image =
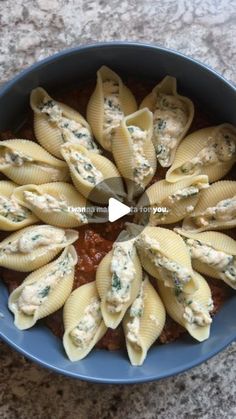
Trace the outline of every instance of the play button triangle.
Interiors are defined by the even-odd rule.
[[[108,213],[109,221],[112,222],[116,221],[117,220],[130,213],[131,210],[130,207],[113,198],[111,198],[109,199],[108,208]]]

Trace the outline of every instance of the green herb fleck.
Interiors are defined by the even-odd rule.
[[[130,127],[127,127],[129,132],[132,133],[134,132],[134,128],[132,126],[128,126]]]
[[[44,298],[48,295],[50,290],[50,286],[49,285],[47,286],[43,289],[40,291],[39,290],[38,296],[42,298]]]
[[[164,130],[166,127],[166,121],[160,118],[157,118],[157,124],[156,126],[159,131]]]
[[[41,236],[42,235],[38,234],[32,237],[32,241],[36,241],[37,239],[41,237]]]
[[[114,288],[118,290],[122,289],[121,288],[121,282],[119,276],[115,273],[113,273],[112,280],[112,288]]]

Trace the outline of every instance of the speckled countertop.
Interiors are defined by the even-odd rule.
[[[236,83],[236,0],[230,0],[161,0],[123,0],[102,0],[98,1],[86,0],[0,0],[0,82],[4,83],[20,70],[36,61],[67,47],[99,41],[118,40],[133,40],[146,41],[173,48],[190,55],[210,65],[221,73],[229,80]],[[126,418],[191,419],[225,418],[230,419],[236,418],[236,343],[203,365],[178,376],[154,383],[130,386],[99,385],[76,381],[52,373],[27,361],[4,344],[0,342],[0,418],[5,419],[49,419],[120,418],[121,414]]]

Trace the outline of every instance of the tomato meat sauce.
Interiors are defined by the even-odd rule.
[[[95,280],[97,267],[102,259],[111,249],[113,244],[120,232],[124,229],[126,221],[131,219],[129,217],[125,217],[113,223],[85,225],[78,229],[79,233],[79,238],[74,244],[78,257],[78,263],[75,268],[75,277],[73,289],[87,283]],[[90,81],[69,89],[52,92],[54,98],[63,102],[79,111],[82,115],[86,115],[86,109],[88,100],[95,86],[94,80]],[[232,290],[223,283],[225,282],[215,279],[207,278],[212,294],[214,305],[214,313],[216,313],[224,302],[232,295]],[[112,350],[123,348],[125,345],[125,341],[122,326],[119,326],[116,330],[109,329],[103,338],[98,342],[97,347]],[[21,128],[15,132],[8,130],[0,133],[0,140],[5,140],[13,138],[23,138],[31,140],[35,140],[33,129],[33,112],[29,109],[28,116],[25,122]],[[157,343],[164,344],[174,341],[187,331],[179,325],[167,315],[166,323]],[[147,94],[148,94],[156,83],[155,81],[136,80],[132,78],[124,81],[133,92],[139,104]],[[216,120],[205,112],[203,113],[199,104],[194,101],[195,109],[195,116],[189,132],[192,132],[198,129],[213,125],[221,122]],[[1,277],[5,283],[10,293],[17,287],[18,287],[28,274],[14,271],[9,269],[1,268]],[[63,326],[62,309],[61,309],[41,321],[48,326],[55,335],[61,338],[64,332]],[[165,178],[167,169],[162,167],[158,164],[157,170],[150,184]],[[2,232],[0,236],[1,240],[10,233]],[[225,232],[234,238],[235,238],[235,232],[231,231]],[[152,285],[157,289],[156,280],[151,278]],[[235,179],[233,171],[226,178]],[[172,228],[172,225],[166,225],[165,228]],[[112,155],[108,156],[112,159]]]

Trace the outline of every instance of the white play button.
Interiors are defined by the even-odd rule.
[[[111,198],[109,199],[108,212],[108,218],[110,222],[113,222],[117,220],[130,213],[131,211],[130,207],[113,198]]]

